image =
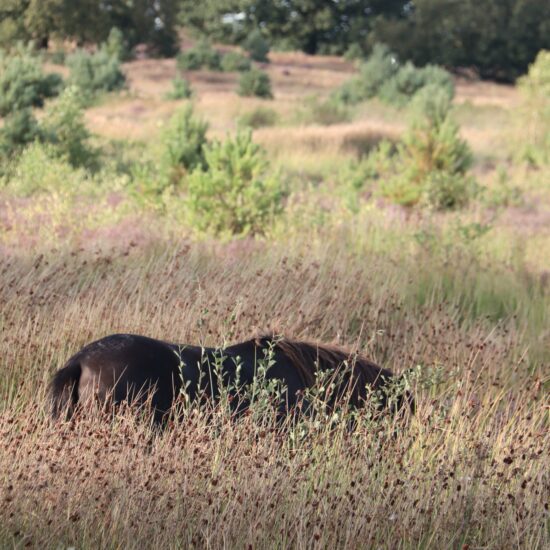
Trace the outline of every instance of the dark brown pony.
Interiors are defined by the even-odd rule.
[[[219,397],[222,384],[231,393],[242,395],[261,372],[266,380],[278,380],[284,389],[279,408],[281,414],[285,415],[299,404],[302,411],[309,409],[304,391],[314,386],[317,377],[324,377],[333,389],[326,397],[330,406],[343,399],[352,407],[362,407],[369,398],[370,390],[378,390],[380,406],[390,405],[397,410],[406,402],[412,407],[410,395],[404,391],[389,403],[388,389],[395,380],[393,374],[362,357],[335,347],[268,336],[253,339],[222,349],[174,344],[138,335],[116,334],[101,339],[86,346],[69,359],[65,366],[54,375],[50,388],[53,418],[58,418],[65,414],[70,417],[76,408],[92,402],[104,404],[135,403],[139,405],[150,402],[155,421],[161,422],[171,410],[177,396],[184,391],[191,400],[200,396],[215,400]],[[235,412],[245,411],[249,402],[245,399],[235,399]]]

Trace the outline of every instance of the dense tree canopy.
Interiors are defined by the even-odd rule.
[[[419,65],[438,63],[451,68],[460,66],[476,68],[483,77],[510,80],[525,72],[539,50],[550,48],[550,2],[546,0],[256,0],[180,0],[182,24],[215,38],[239,42],[254,28],[260,28],[274,46],[302,50],[309,53],[343,53],[353,44],[358,44],[365,53],[377,42],[384,42],[404,60],[410,59]]]
[[[170,54],[175,51],[177,43],[175,25],[179,4],[177,0],[0,0],[0,45],[5,47],[12,45],[18,40],[35,40],[38,45],[46,46],[50,38],[73,39],[80,43],[98,43],[104,41],[113,27],[120,28],[129,44],[133,45],[140,42],[149,44],[161,54]]]

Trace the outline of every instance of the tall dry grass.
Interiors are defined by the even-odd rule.
[[[527,297],[516,317],[498,323],[467,315],[467,304],[444,297],[432,281],[430,298],[418,299],[422,269],[377,253],[362,254],[354,240],[341,235],[319,243],[294,241],[294,245],[247,241],[225,244],[169,242],[100,251],[58,251],[45,256],[14,255],[1,266],[0,401],[0,538],[2,546],[139,548],[144,547],[243,547],[522,548],[543,548],[548,545],[549,443],[548,435],[547,356],[530,351],[548,325],[529,321]],[[83,344],[110,332],[130,331],[182,342],[216,345],[238,341],[267,328],[306,339],[332,340],[358,350],[396,371],[416,370],[417,414],[404,423],[361,415],[355,428],[305,420],[301,426],[286,430],[248,418],[231,423],[222,410],[194,413],[159,435],[129,414],[112,419],[90,418],[53,426],[46,418],[45,387],[53,371]]]

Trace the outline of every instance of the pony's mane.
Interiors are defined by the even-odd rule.
[[[306,387],[312,387],[315,383],[317,370],[338,373],[342,373],[347,383],[351,384],[354,402],[365,396],[365,386],[369,385],[375,388],[382,384],[393,376],[391,372],[378,366],[361,355],[336,346],[307,341],[300,341],[272,335],[265,335],[255,340],[259,342],[268,340],[274,343],[276,348],[285,355],[297,371]]]

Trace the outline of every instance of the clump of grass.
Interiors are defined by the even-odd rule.
[[[259,106],[240,115],[237,122],[239,126],[246,127],[254,129],[258,128],[275,126],[278,121],[278,113],[273,109],[263,106]]]

